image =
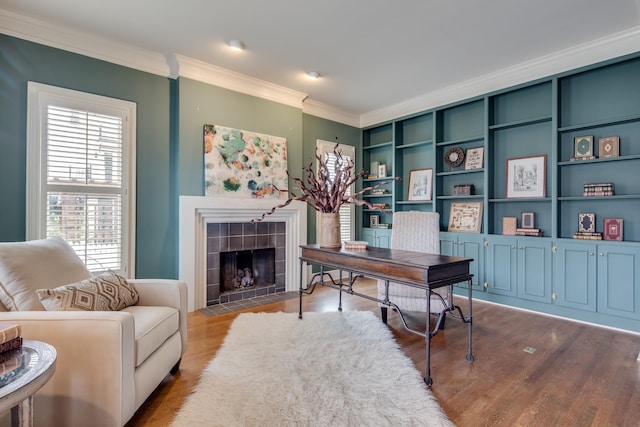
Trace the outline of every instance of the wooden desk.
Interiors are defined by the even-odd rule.
[[[300,277],[299,318],[302,318],[302,294],[311,294],[317,284],[338,289],[340,293],[339,311],[342,310],[342,292],[372,300],[395,309],[399,315],[406,330],[424,337],[426,342],[426,363],[424,380],[429,387],[433,384],[430,368],[430,339],[438,333],[439,320],[432,331],[430,316],[427,314],[425,332],[417,331],[408,326],[401,310],[389,298],[389,281],[426,290],[426,313],[430,313],[430,295],[433,289],[467,281],[468,285],[468,317],[464,316],[461,309],[449,300],[447,308],[440,314],[440,318],[448,313],[468,324],[468,352],[465,358],[472,363],[472,291],[471,280],[473,275],[469,273],[469,265],[473,259],[408,251],[371,247],[364,250],[346,250],[334,248],[322,248],[317,245],[302,245],[300,260],[300,271],[303,272],[303,263],[319,265],[321,269],[319,276],[321,281],[303,285],[302,272]],[[353,285],[359,274],[385,281],[386,291],[384,300],[353,291]],[[324,270],[326,267],[339,270],[342,277],[342,271],[349,272],[349,282],[345,285],[342,280],[326,282]]]

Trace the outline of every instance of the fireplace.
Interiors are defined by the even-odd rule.
[[[193,196],[180,196],[179,217],[179,279],[186,282],[188,289],[188,310],[192,311],[207,307],[208,280],[207,261],[208,229],[209,224],[234,223],[248,223],[279,203],[274,199],[251,199]],[[281,256],[276,250],[276,266],[281,262],[283,270],[284,291],[298,291],[300,276],[306,281],[306,269],[301,271],[300,263],[298,258],[300,254],[299,246],[307,243],[307,205],[303,202],[295,201],[284,208],[278,209],[258,224],[282,223],[286,229],[282,238],[285,240]],[[284,259],[279,262],[279,255]]]

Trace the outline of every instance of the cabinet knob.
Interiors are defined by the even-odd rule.
[[[551,297],[552,297],[552,300],[556,300],[557,298],[557,294],[554,292]]]
[[[511,247],[512,250],[517,248],[514,246]]]
[[[589,253],[590,256],[594,256],[594,253],[592,252]]]
[[[605,256],[605,254],[601,252],[601,253],[598,254],[601,256]]]
[[[485,281],[483,284],[484,289],[487,290],[488,288],[488,283]]]
[[[523,250],[523,246],[520,246],[519,249],[522,250]]]

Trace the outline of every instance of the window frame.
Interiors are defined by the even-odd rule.
[[[42,239],[47,237],[46,221],[47,217],[47,162],[46,155],[47,133],[47,107],[52,104],[69,108],[122,117],[124,121],[122,140],[122,169],[121,246],[121,269],[117,272],[131,279],[135,271],[136,170],[136,120],[137,108],[136,103],[132,102],[29,81],[27,87],[28,96],[27,117],[26,192],[26,240]]]

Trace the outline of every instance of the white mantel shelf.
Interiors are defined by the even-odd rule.
[[[256,199],[192,196],[180,196],[179,211],[179,279],[185,281],[188,287],[188,308],[190,312],[206,307],[207,299],[207,223],[240,223],[249,222],[283,201],[278,199]],[[300,246],[307,244],[307,206],[305,202],[295,201],[285,208],[277,209],[272,215],[266,216],[263,221],[274,222],[286,222],[286,266],[285,291],[298,291],[301,271],[299,262]],[[306,281],[306,273],[303,269],[302,280]]]

